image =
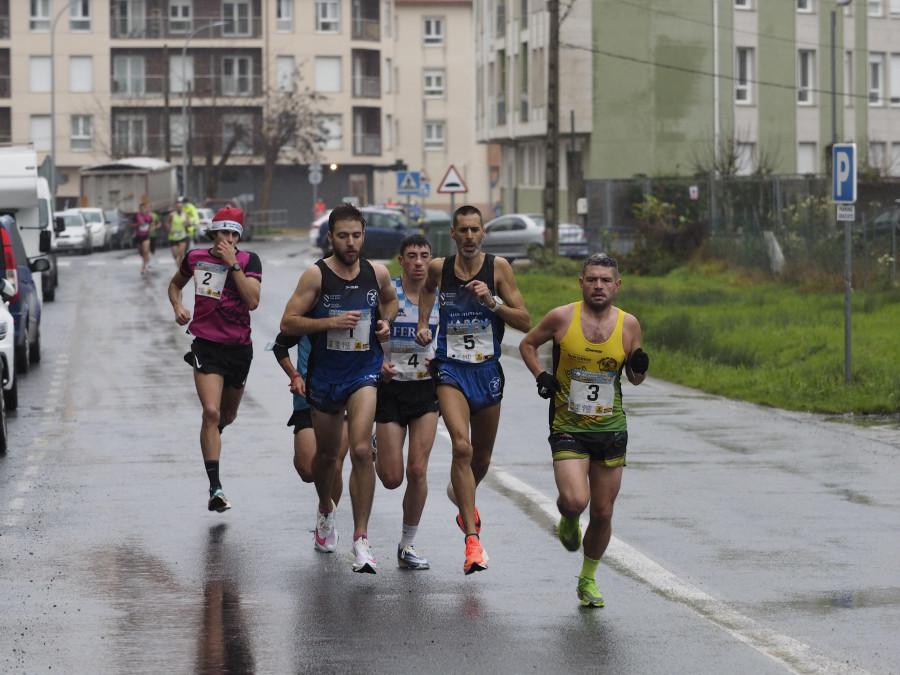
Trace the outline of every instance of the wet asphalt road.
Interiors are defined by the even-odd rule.
[[[163,255],[150,279],[140,279],[137,255],[122,251],[61,258],[59,299],[45,306],[42,362],[20,381],[20,409],[10,419],[11,449],[0,460],[0,672],[334,672],[667,673],[900,672],[900,566],[897,555],[899,431],[892,427],[866,428],[732,402],[653,380],[637,388],[624,385],[630,424],[629,460],[614,522],[614,540],[597,577],[608,606],[599,610],[581,610],[573,592],[581,555],[567,553],[555,538],[555,490],[546,442],[546,407],[514,351],[504,358],[507,387],[494,464],[478,495],[490,568],[471,577],[462,574],[463,542],[444,491],[449,473],[449,441],[439,433],[429,469],[431,489],[416,544],[433,565],[428,572],[399,571],[392,558],[399,537],[401,492],[377,488],[369,534],[379,566],[376,576],[352,574],[345,560],[349,535],[332,556],[313,551],[314,489],[300,482],[291,465],[290,400],[285,377],[263,346],[276,332],[282,309],[302,270],[314,261],[303,238],[272,238],[248,244],[264,261],[263,300],[253,319],[256,356],[238,421],[224,433],[222,476],[233,509],[223,515],[206,512],[206,482],[198,445],[200,411],[189,370],[181,359],[191,339],[175,325],[165,292],[174,264]],[[336,519],[340,533],[351,531],[347,489]],[[620,303],[627,308],[627,278]]]

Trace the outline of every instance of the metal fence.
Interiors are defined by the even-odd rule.
[[[844,257],[844,223],[836,221],[829,179],[803,176],[712,178],[595,180],[585,181],[588,210],[585,223],[593,249],[603,248],[619,254],[644,251],[655,245],[687,246],[677,252],[686,257],[704,247],[716,258],[781,274],[800,276],[813,273],[842,274]],[[862,281],[896,281],[896,249],[900,228],[900,178],[859,181],[856,217],[851,226],[854,277]],[[650,223],[638,213],[640,205],[651,202],[656,206],[664,205],[665,222]]]
[[[288,223],[288,213],[286,209],[274,209],[270,210],[259,210],[247,212],[248,218],[253,224],[255,233],[263,234],[286,229],[290,227],[299,227],[300,225],[295,223],[293,226]]]

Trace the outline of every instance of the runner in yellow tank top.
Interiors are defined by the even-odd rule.
[[[180,197],[174,206],[174,210],[168,214],[166,225],[168,232],[168,237],[176,267],[180,267],[181,262],[187,250],[189,217],[183,209],[183,202]]]
[[[535,376],[539,395],[550,400],[550,443],[559,495],[556,503],[561,515],[557,536],[568,550],[577,551],[581,544],[580,514],[590,505],[589,522],[584,535],[584,556],[576,594],[584,607],[599,607],[605,604],[595,582],[596,568],[610,541],[613,506],[620,488],[627,444],[626,418],[622,408],[621,377],[623,370],[631,384],[643,383],[650,359],[641,348],[641,328],[636,318],[612,304],[621,285],[616,260],[604,254],[595,254],[584,263],[580,284],[583,301],[552,309],[520,343],[520,352],[526,365]],[[554,346],[554,375],[544,370],[538,357],[538,347],[552,339]]]

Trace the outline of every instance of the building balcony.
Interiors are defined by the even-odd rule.
[[[353,98],[380,98],[381,94],[381,84],[380,77],[368,77],[355,75],[352,82],[353,88]]]
[[[10,21],[8,16],[0,16],[0,39],[10,39]]]
[[[11,94],[10,88],[11,84],[10,75],[0,75],[0,99],[6,99],[10,98]]]
[[[355,40],[376,41],[380,41],[380,22],[376,19],[372,20],[354,17],[351,23],[351,38]]]
[[[210,99],[257,98],[262,96],[262,78],[258,76],[218,76],[196,77],[188,80],[189,90],[185,93],[194,100],[199,98]],[[111,94],[116,103],[129,106],[136,100],[158,100],[164,98],[167,78],[163,76],[141,77],[112,77],[111,84]],[[169,101],[180,101],[184,93],[178,82],[174,87],[169,80]]]
[[[240,38],[253,39],[262,37],[262,17],[246,15],[237,10],[230,15],[220,14],[205,16],[196,16],[189,19],[176,19],[165,16],[164,11],[156,8],[141,13],[131,8],[138,3],[128,4],[116,2],[112,4],[110,27],[110,37],[114,39],[178,39],[187,40],[193,31],[212,24],[224,21],[225,25],[206,29],[198,33],[192,39],[227,39]],[[127,9],[119,9],[122,5]]]

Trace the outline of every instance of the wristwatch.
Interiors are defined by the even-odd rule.
[[[496,311],[497,307],[502,306],[505,304],[501,297],[496,295],[494,295],[493,297],[492,295],[494,302],[495,300],[495,305],[494,307],[490,307],[488,308],[492,311]]]
[[[231,267],[230,269],[235,272],[243,270],[242,269],[241,264],[237,262],[235,262]]]

